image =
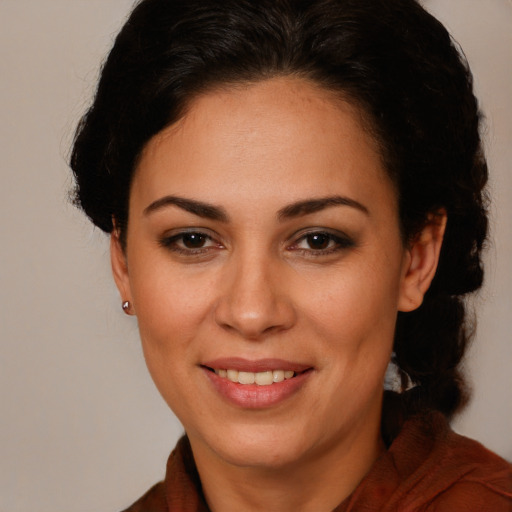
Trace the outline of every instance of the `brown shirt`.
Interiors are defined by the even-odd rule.
[[[387,451],[383,452],[352,494],[332,512],[512,512],[512,465],[474,441],[453,432],[442,414],[432,413],[421,417],[413,418],[405,423],[400,433]],[[184,436],[169,457],[165,480],[156,485],[124,512],[208,512],[208,508],[201,491],[201,486],[188,440]]]

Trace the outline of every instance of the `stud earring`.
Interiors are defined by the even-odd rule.
[[[122,304],[122,308],[124,312],[128,315],[130,314],[131,305],[129,301],[123,301]]]

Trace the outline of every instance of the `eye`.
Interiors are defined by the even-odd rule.
[[[328,248],[331,243],[333,243],[333,237],[326,233],[312,233],[314,234],[309,234],[305,236],[303,240],[307,244],[310,249],[317,250],[324,250]]]
[[[308,256],[320,256],[334,253],[353,247],[355,244],[353,240],[344,234],[338,233],[334,233],[327,231],[310,231],[310,232],[303,234],[289,247],[289,250],[301,252]]]
[[[164,237],[160,241],[160,245],[174,252],[185,255],[190,256],[203,254],[215,248],[222,248],[222,245],[213,238],[213,237],[206,233],[198,231],[183,231],[173,235]]]
[[[182,235],[181,236],[181,242],[183,246],[189,249],[195,249],[199,248],[204,247],[208,240],[207,236],[201,233],[187,233]]]

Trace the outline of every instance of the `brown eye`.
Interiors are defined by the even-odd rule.
[[[323,233],[314,233],[306,236],[306,241],[309,247],[314,250],[323,250],[328,248],[332,238],[329,234]]]
[[[355,246],[353,239],[340,232],[334,232],[319,230],[305,233],[290,246],[288,250],[297,251],[306,257],[319,257],[331,255],[343,251],[347,250]]]
[[[209,234],[203,232],[193,231],[185,231],[171,236],[162,238],[159,242],[161,246],[174,252],[188,256],[196,256],[210,251],[216,248],[223,248],[223,246],[212,238]]]
[[[202,248],[205,244],[208,238],[204,235],[200,233],[188,233],[183,235],[182,236],[182,242],[184,247],[191,249],[195,249]]]

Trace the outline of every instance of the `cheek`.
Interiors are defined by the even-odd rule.
[[[166,275],[159,272],[158,275],[145,273],[144,279],[134,281],[134,298],[144,358],[150,374],[160,393],[171,409],[182,418],[188,415],[187,401],[183,399],[191,378],[190,372],[196,368],[198,348],[196,344],[201,327],[208,312],[211,299],[203,290],[179,278],[179,274]]]
[[[365,383],[370,387],[377,385],[387,366],[392,349],[397,312],[397,305],[400,276],[400,270],[398,264],[387,268],[377,268],[373,265],[357,267],[339,269],[336,274],[309,287],[309,295],[304,298],[303,307],[307,309],[314,337],[318,340],[323,340],[322,361],[327,367],[335,368],[334,378],[343,380],[344,387],[350,381],[356,388]]]
[[[178,271],[167,262],[163,264],[155,262],[144,266],[144,272],[132,276],[132,292],[141,336],[145,352],[157,352],[160,356],[186,348],[209,313],[212,300],[211,290],[215,287],[201,275],[187,276],[183,270]]]
[[[346,268],[327,276],[321,280],[316,280],[314,286],[308,286],[303,294],[304,298],[303,304],[318,321],[318,324],[339,332],[356,332],[362,330],[374,330],[385,325],[394,325],[396,317],[399,286],[399,270],[391,268],[385,269],[378,279],[372,268],[364,267],[362,268]]]

